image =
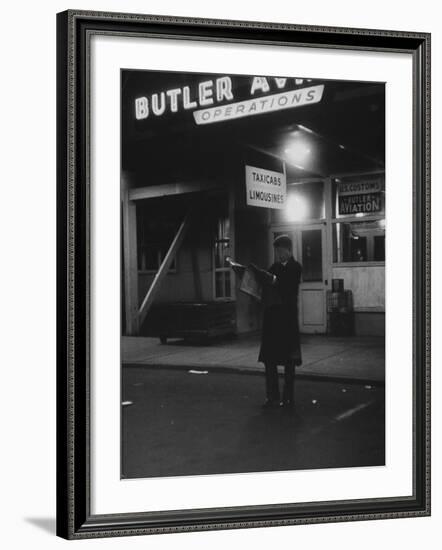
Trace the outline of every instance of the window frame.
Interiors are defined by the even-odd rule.
[[[330,220],[331,226],[331,237],[332,247],[331,251],[332,267],[345,267],[352,266],[350,267],[369,266],[385,266],[385,260],[371,260],[363,262],[357,261],[334,261],[334,252],[335,246],[334,237],[335,239],[334,230],[334,226],[338,223],[358,223],[385,220],[385,214],[380,215],[370,215],[362,217],[353,216],[337,218],[333,218]]]
[[[232,252],[233,235],[232,226],[232,222],[230,212],[231,208],[229,199],[229,205],[227,214],[224,219],[228,219],[229,221],[228,228],[229,226],[229,232],[227,238],[224,236],[220,240],[218,230],[221,217],[218,217],[217,222],[217,231],[212,241],[211,247],[212,267],[212,292],[213,300],[217,302],[229,302],[235,300],[234,277],[232,276],[232,272],[230,266],[220,267],[216,267],[216,244],[228,241],[230,252]],[[230,280],[230,295],[217,296],[216,287],[216,279],[217,273],[228,273]],[[225,279],[223,282],[223,291],[225,294]]]
[[[156,274],[159,270],[164,259],[164,255],[162,255],[161,250],[161,246],[158,250],[158,265],[157,269],[137,269],[138,274],[143,275],[152,275]],[[167,275],[174,274],[178,273],[178,258],[179,252],[178,250],[172,262],[172,264],[167,273]],[[160,245],[162,243],[157,243]],[[138,250],[137,255],[138,257]],[[167,250],[166,253],[167,255]]]

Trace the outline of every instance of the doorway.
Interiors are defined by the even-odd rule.
[[[281,226],[275,226],[271,227],[269,244],[271,248],[270,253],[271,261],[274,261],[273,240],[280,235],[287,234],[292,239],[293,247],[293,257],[303,266],[302,279],[299,289],[299,324],[301,333],[325,333],[327,328],[326,301],[326,288],[328,284],[326,277],[325,224],[312,224],[295,226],[291,225]]]

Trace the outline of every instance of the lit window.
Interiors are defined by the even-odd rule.
[[[333,260],[336,263],[351,262],[368,262],[372,261],[381,262],[385,261],[385,220],[378,220],[376,221],[350,222],[333,224]]]

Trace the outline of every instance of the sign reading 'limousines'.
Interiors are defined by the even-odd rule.
[[[251,166],[245,166],[246,188],[246,201],[247,205],[277,209],[284,209],[286,201],[286,178],[285,174]]]
[[[234,77],[224,76],[215,79],[203,81],[190,86],[178,87],[156,92],[150,95],[137,97],[135,101],[135,120],[140,121],[165,115],[188,111],[192,112],[196,124],[200,125],[229,120],[317,103],[321,101],[324,90],[324,84],[307,86],[312,80],[308,79],[265,77],[251,77],[245,81],[249,83],[244,85],[244,76],[237,82]]]

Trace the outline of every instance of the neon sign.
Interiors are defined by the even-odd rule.
[[[320,101],[322,97],[324,85],[306,87],[280,92],[290,85],[299,86],[312,80],[282,78],[276,77],[252,77],[247,98],[235,98],[231,76],[223,76],[215,79],[203,81],[192,87],[188,86],[178,87],[154,93],[149,96],[141,96],[135,99],[135,120],[144,120],[150,117],[160,117],[167,113],[176,113],[180,111],[192,111],[197,124],[204,124],[303,105]]]

